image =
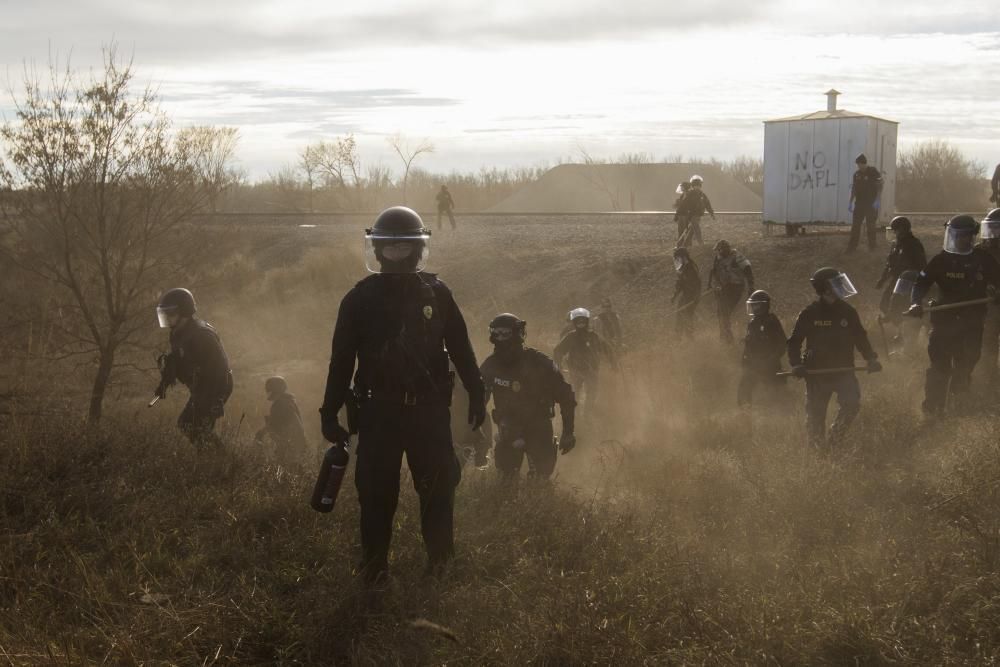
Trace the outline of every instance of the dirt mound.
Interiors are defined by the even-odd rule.
[[[523,188],[490,209],[490,213],[564,212],[571,213],[606,211],[620,211],[673,210],[677,184],[688,179],[695,173],[705,178],[705,190],[717,211],[760,211],[762,204],[761,198],[745,186],[713,166],[693,163],[632,165],[608,164],[599,165],[567,164],[553,168],[537,181]]]

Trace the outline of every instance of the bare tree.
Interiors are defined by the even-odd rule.
[[[322,176],[327,187],[337,189],[343,197],[345,208],[356,210],[361,209],[364,178],[362,174],[362,166],[356,140],[352,133],[328,142],[324,140],[306,147],[302,153],[303,171],[308,160],[316,176]],[[311,190],[312,176],[307,174]]]
[[[611,164],[605,159],[597,158],[591,155],[583,145],[578,145],[577,150],[580,161],[584,164],[583,177],[591,187],[607,196],[612,211],[621,211],[620,194],[618,189],[611,186],[606,177],[606,165]]]
[[[319,171],[319,159],[317,153],[317,147],[314,145],[308,145],[301,150],[298,157],[298,168],[302,173],[305,179],[308,200],[307,205],[309,212],[314,212],[314,191]],[[276,183],[283,184],[290,179],[286,168],[285,173],[272,178]],[[292,182],[296,179],[291,178]]]
[[[194,215],[208,210],[214,197],[226,186],[237,134],[229,129],[191,128],[173,134],[151,91],[130,92],[134,77],[131,62],[119,58],[113,45],[105,50],[103,70],[83,81],[73,70],[50,65],[46,83],[27,67],[25,72],[23,97],[14,96],[16,120],[0,128],[7,168],[1,168],[0,224],[12,241],[0,246],[0,258],[52,287],[53,304],[61,316],[52,323],[60,336],[60,358],[82,357],[94,366],[88,413],[91,422],[101,418],[105,394],[122,352],[139,344],[142,334],[152,328],[150,305],[168,280],[185,273],[191,249],[197,247],[197,228],[188,224]]]
[[[985,181],[986,165],[965,156],[959,149],[945,141],[932,140],[919,143],[900,153],[897,171],[897,208],[903,210],[930,211],[977,211],[989,187]]]
[[[401,134],[397,134],[388,138],[388,142],[403,163],[403,171],[402,188],[403,204],[407,204],[407,187],[411,169],[414,162],[420,155],[425,154],[433,153],[435,149],[434,145],[426,138],[413,145]]]

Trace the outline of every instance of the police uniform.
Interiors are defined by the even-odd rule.
[[[930,366],[926,373],[924,411],[930,414],[938,413],[944,408],[949,391],[958,394],[969,391],[972,372],[981,355],[986,304],[930,312],[930,329],[928,347]],[[913,290],[913,303],[919,303],[934,284],[939,288],[938,305],[986,298],[988,285],[1000,287],[1000,265],[989,252],[975,247],[970,254],[959,254],[942,251],[930,260],[919,276]]]
[[[547,479],[553,473],[557,456],[552,425],[555,404],[559,404],[564,433],[573,433],[576,401],[572,387],[566,382],[555,363],[544,354],[530,347],[518,352],[514,361],[506,364],[496,353],[486,359],[481,368],[487,399],[492,395],[495,408],[492,415],[497,431],[495,458],[497,468],[506,477],[516,477],[526,455],[528,462],[528,477]]]
[[[771,312],[764,315],[755,315],[748,321],[742,359],[743,371],[737,393],[737,401],[739,405],[748,405],[752,403],[754,387],[761,382],[775,385],[782,384],[785,380],[776,375],[781,369],[781,359],[786,349],[787,339],[779,318]]]
[[[600,336],[613,348],[617,348],[622,343],[622,328],[619,316],[616,311],[608,309],[602,312],[595,317],[595,328]]]
[[[387,570],[393,520],[398,502],[401,463],[404,453],[420,503],[421,527],[431,569],[453,556],[453,515],[454,491],[460,479],[460,466],[453,450],[449,408],[452,391],[449,357],[472,400],[482,402],[483,389],[474,353],[462,315],[449,289],[432,273],[373,274],[357,284],[342,300],[333,336],[329,373],[321,415],[330,421],[347,401],[352,372],[354,376],[354,391],[360,402],[355,480],[361,511],[362,569],[370,579]]]
[[[877,360],[877,355],[872,348],[857,311],[845,301],[839,299],[830,304],[821,298],[809,305],[799,314],[788,342],[789,363],[794,367],[804,365],[807,370],[817,370],[837,368],[853,368],[855,361],[855,348],[868,363]],[[831,440],[839,440],[858,414],[860,407],[860,387],[854,371],[816,375],[805,375],[807,428],[811,443],[819,445],[824,442],[826,434],[826,416],[830,399],[836,392],[839,409],[830,431]],[[803,342],[805,346],[804,356],[802,352]]]
[[[998,356],[1000,356],[1000,305],[991,302],[987,307],[984,323],[982,353],[988,366],[986,371],[991,382],[996,382],[1000,374],[998,367]],[[1000,264],[1000,240],[996,239],[982,240],[977,244],[977,248],[989,254]]]
[[[876,248],[876,229],[878,214],[878,210],[874,205],[881,191],[883,180],[879,170],[874,167],[866,165],[855,171],[852,181],[851,191],[854,202],[852,225],[848,247],[848,252],[856,249],[859,243],[862,224],[867,224],[867,240],[869,248]]]
[[[436,196],[437,206],[437,220],[438,228],[441,229],[442,225],[442,216],[447,215],[449,219],[452,229],[456,229],[456,222],[453,214],[454,202],[451,193],[443,187]]]
[[[682,245],[686,247],[694,243],[701,245],[703,241],[700,225],[700,220],[706,212],[714,217],[714,211],[708,197],[701,188],[692,186],[689,190],[680,197],[678,211],[676,212],[680,215],[679,224],[679,232],[688,231],[687,235]],[[683,221],[683,230],[681,230],[681,221]]]
[[[265,432],[269,434],[275,445],[280,460],[286,464],[301,463],[307,447],[307,441],[299,408],[292,394],[284,392],[273,398],[266,424]]]
[[[885,284],[880,303],[880,311],[889,321],[898,321],[907,305],[893,304],[893,296],[896,282],[904,271],[921,271],[926,264],[926,255],[922,242],[911,232],[907,231],[900,233],[890,248],[882,274],[879,281]]]
[[[743,298],[745,290],[753,292],[753,278],[752,269],[749,261],[737,252],[732,251],[724,257],[716,256],[709,277],[709,287],[716,287],[717,312],[719,323],[720,339],[725,342],[732,343],[731,318],[734,310]]]
[[[233,379],[229,361],[217,332],[209,323],[192,316],[183,324],[171,330],[170,335],[171,351],[167,362],[174,369],[177,380],[189,388],[190,396],[178,419],[178,426],[193,443],[209,440],[216,444],[222,443],[213,431],[216,421],[224,415],[224,405],[233,391]]]
[[[573,390],[577,398],[584,394],[585,408],[588,418],[594,416],[592,411],[596,408],[599,389],[599,371],[602,360],[612,360],[613,352],[604,340],[594,331],[587,329],[575,329],[564,336],[552,353],[557,365],[562,368],[564,359],[569,370]]]
[[[676,313],[676,331],[679,338],[692,337],[694,332],[695,312],[701,296],[702,284],[696,264],[690,260],[686,260],[678,273],[674,291],[673,302],[678,305],[679,309]]]

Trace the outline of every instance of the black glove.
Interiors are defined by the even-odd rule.
[[[909,308],[904,314],[913,317],[922,317],[924,313],[923,305],[918,304],[912,304]]]
[[[867,369],[867,373],[875,373],[879,372],[883,370],[882,364],[876,359],[868,360]]]
[[[332,443],[345,443],[349,441],[349,432],[340,425],[338,420],[336,411],[320,409],[321,419],[321,428],[323,437],[328,441]]]
[[[563,433],[560,438],[559,445],[560,452],[564,455],[571,451],[576,445],[576,439],[574,434],[570,433]]]
[[[167,394],[167,385],[161,381],[158,385],[154,393],[155,396],[162,400],[166,398]]]
[[[801,378],[805,378],[807,375],[807,370],[805,366],[800,364],[791,367],[791,373],[794,377]]]
[[[485,421],[486,415],[486,401],[484,395],[474,396],[470,395],[468,415],[468,421],[473,431],[477,430],[482,426]]]

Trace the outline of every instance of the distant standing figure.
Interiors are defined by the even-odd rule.
[[[699,222],[706,212],[715,220],[715,214],[707,194],[702,190],[703,180],[700,175],[693,175],[690,180],[690,189],[684,199],[683,208],[688,218],[689,233],[689,240],[693,240],[700,246],[703,242],[702,235]]]
[[[991,203],[996,203],[1000,204],[1000,164],[998,164],[995,169],[991,182],[992,194],[990,200]]]
[[[621,321],[618,313],[614,310],[612,302],[610,298],[606,297],[602,300],[601,307],[601,311],[595,319],[597,333],[614,349],[619,350],[623,342],[623,335]]]
[[[715,290],[719,323],[720,339],[727,344],[735,342],[731,331],[731,319],[733,311],[742,299],[745,289],[748,296],[754,291],[754,277],[749,260],[733,250],[727,240],[720,240],[715,245],[715,257],[708,281],[708,287]]]
[[[446,185],[442,185],[440,190],[436,197],[438,213],[437,214],[437,220],[438,228],[442,229],[442,216],[446,214],[451,224],[452,230],[456,229],[456,222],[453,214],[454,202],[451,194]]]
[[[685,201],[690,191],[691,187],[691,183],[686,181],[678,184],[676,191],[677,197],[674,206],[675,211],[674,220],[677,225],[677,239],[676,243],[677,247],[687,247],[690,243],[690,239],[688,234],[686,234],[689,226],[689,214],[687,213]]]
[[[676,331],[679,338],[692,338],[694,332],[695,312],[702,290],[702,284],[697,265],[691,258],[687,249],[682,247],[674,248],[673,255],[674,266],[677,276],[672,303],[677,305],[676,318]]]
[[[869,249],[874,249],[876,245],[876,228],[883,185],[883,179],[877,168],[868,166],[867,158],[863,153],[858,155],[855,161],[857,166],[852,182],[850,200],[853,207],[853,215],[851,232],[847,252],[852,252],[856,250],[859,243],[862,225],[867,224],[866,232]]]
[[[271,404],[270,414],[265,419],[265,426],[255,435],[255,441],[261,443],[269,437],[274,443],[278,461],[286,466],[303,463],[306,454],[307,442],[300,412],[294,396],[288,392],[288,386],[284,377],[274,376],[265,380],[265,391],[267,399]]]

